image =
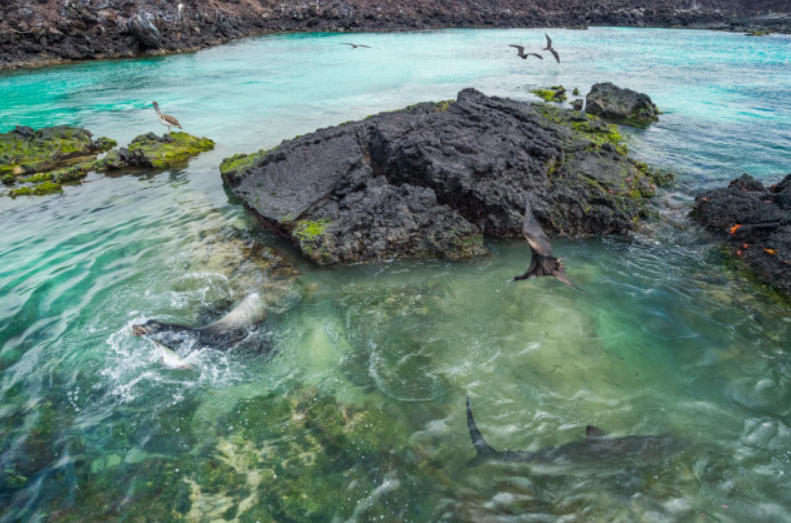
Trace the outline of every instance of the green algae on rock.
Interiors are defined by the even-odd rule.
[[[191,490],[191,506],[184,518],[189,521],[223,520],[248,521],[329,521],[340,516],[345,520],[354,517],[367,521],[395,521],[385,503],[398,503],[405,508],[405,515],[412,515],[416,508],[409,508],[420,490],[426,488],[426,478],[418,477],[409,459],[407,426],[394,409],[384,406],[344,404],[329,394],[312,387],[300,387],[295,394],[284,396],[279,393],[271,393],[242,400],[217,422],[217,442],[212,453],[198,458],[194,474],[187,481]],[[361,505],[359,501],[384,485],[400,486],[388,490],[386,500],[373,499],[371,503]],[[344,496],[338,496],[337,485],[347,485]]]
[[[194,156],[214,148],[214,142],[207,138],[199,138],[183,132],[171,132],[160,137],[153,133],[138,136],[125,148],[111,152],[96,165],[101,168],[114,170],[129,167],[137,167],[163,169],[182,164]]]
[[[538,89],[529,91],[534,94],[546,102],[562,102],[567,100],[566,89],[561,85],[559,86],[553,86],[548,89]]]
[[[18,126],[15,130],[0,135],[0,180],[7,185],[21,183],[29,185],[10,191],[9,196],[49,194],[62,191],[61,184],[78,182],[87,175],[97,155],[115,146],[116,142],[108,138],[100,138],[94,141],[90,132],[84,129],[65,126],[48,127],[37,130],[27,127]]]

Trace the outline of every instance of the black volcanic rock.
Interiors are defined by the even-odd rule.
[[[140,14],[135,14],[127,21],[127,25],[130,32],[139,42],[143,49],[158,49],[162,44],[162,37],[159,30],[144,16]]]
[[[730,252],[747,263],[771,285],[791,297],[791,173],[779,183],[768,187],[746,174],[731,182],[728,187],[715,189],[698,195],[692,217],[708,228],[720,231],[726,236]]]
[[[525,192],[532,193],[534,213],[550,234],[581,236],[628,233],[643,210],[643,200],[656,190],[644,166],[629,159],[614,127],[584,115],[543,104],[533,104],[488,97],[470,88],[459,93],[457,102],[426,103],[325,129],[285,142],[273,150],[229,158],[221,166],[223,176],[238,197],[266,227],[292,240],[314,261],[324,264],[346,263],[398,256],[463,257],[483,253],[481,233],[502,237],[520,236]]]
[[[646,125],[658,120],[658,110],[648,95],[625,88],[621,88],[609,82],[594,84],[586,98],[585,109],[587,113],[629,124]]]

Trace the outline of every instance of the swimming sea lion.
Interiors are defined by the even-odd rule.
[[[179,324],[161,322],[153,319],[132,327],[132,333],[149,339],[168,348],[178,347],[188,343],[192,346],[197,345],[225,349],[240,341],[248,332],[251,327],[266,318],[268,309],[267,304],[257,292],[249,294],[222,318],[206,326],[197,328]]]

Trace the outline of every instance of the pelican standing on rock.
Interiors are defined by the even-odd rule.
[[[559,55],[556,50],[552,47],[552,41],[550,37],[545,33],[545,35],[547,42],[547,47],[542,50],[549,51],[550,51],[557,61],[560,64],[560,60]]]
[[[514,44],[510,44],[509,47],[517,48],[517,56],[523,59],[527,59],[528,56],[533,56],[543,60],[543,56],[537,53],[525,53],[525,49],[524,46]]]
[[[344,45],[349,45],[353,48],[355,49],[359,47],[360,48],[370,48],[370,46],[365,45],[361,44],[357,44],[351,43],[345,42],[347,43],[341,43]]]
[[[525,212],[522,231],[532,251],[530,266],[524,274],[514,277],[512,281],[527,279],[534,277],[553,276],[561,282],[582,291],[566,277],[564,264],[560,258],[553,257],[551,244],[549,239],[533,215],[528,195],[526,195]]]
[[[182,130],[182,128],[179,122],[175,117],[165,114],[161,112],[157,102],[153,102],[153,105],[158,115],[160,122],[168,127],[168,132],[172,131],[171,130],[171,126],[175,126]]]

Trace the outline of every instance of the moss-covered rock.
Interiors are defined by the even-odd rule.
[[[214,142],[207,138],[199,138],[183,132],[172,132],[159,137],[153,133],[138,136],[125,148],[110,153],[98,163],[98,167],[106,169],[120,169],[126,167],[137,167],[163,169],[182,164],[194,156],[214,148]]]
[[[546,102],[556,102],[560,103],[567,100],[566,89],[561,85],[557,86],[553,86],[548,89],[541,89],[531,90],[531,92]]]
[[[90,132],[84,129],[65,126],[48,127],[37,130],[27,127],[18,126],[15,130],[0,135],[0,180],[7,185],[21,183],[27,186],[11,190],[10,196],[51,194],[62,191],[61,184],[78,182],[93,168],[95,159],[98,154],[115,146],[116,142],[108,138],[100,138],[94,141]]]
[[[238,154],[223,160],[220,166],[220,171],[224,179],[229,180],[234,180],[236,176],[244,170],[252,166],[256,160],[262,158],[275,148],[267,150],[263,149],[251,154]]]
[[[50,181],[46,181],[32,186],[21,187],[16,189],[12,189],[9,193],[10,197],[15,198],[19,196],[39,196],[64,192],[61,185]]]

